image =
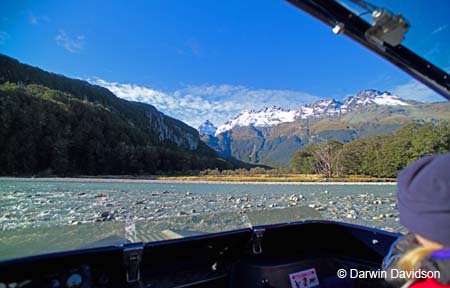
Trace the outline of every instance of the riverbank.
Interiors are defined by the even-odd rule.
[[[158,177],[158,180],[173,181],[192,181],[196,182],[200,181],[215,182],[248,182],[252,183],[256,182],[269,183],[273,182],[278,183],[307,183],[309,184],[318,183],[322,185],[329,183],[335,184],[339,183],[342,184],[347,183],[356,184],[360,183],[364,184],[373,183],[396,183],[396,178],[379,178],[360,176],[339,177],[331,178],[326,178],[319,175],[286,174],[281,175],[279,176],[275,175],[257,174],[259,175],[239,176],[232,175],[228,176],[217,175],[195,176],[162,176]]]
[[[127,175],[113,176],[92,176],[70,177],[0,177],[0,181],[24,181],[47,182],[99,182],[112,183],[117,182],[122,183],[126,182],[131,183],[147,183],[166,184],[174,183],[223,184],[231,183],[234,184],[270,184],[277,185],[282,184],[303,185],[396,185],[396,179],[392,178],[379,178],[355,176],[328,179],[317,175],[306,175],[288,174],[281,176],[263,175],[241,176],[145,176],[131,176]]]

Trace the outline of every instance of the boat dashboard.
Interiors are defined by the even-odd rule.
[[[379,269],[383,258],[398,235],[387,232],[354,225],[325,221],[312,221],[308,222],[263,226],[233,231],[143,244],[137,243],[126,245],[79,250],[24,258],[0,262],[0,288],[37,287],[67,288],[96,287],[267,287],[390,287],[381,279],[357,279],[351,277],[350,271],[375,271]],[[345,271],[348,275],[338,275],[339,271]]]

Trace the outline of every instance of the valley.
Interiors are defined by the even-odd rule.
[[[289,167],[293,156],[295,152],[311,144],[323,143],[329,140],[334,140],[345,143],[366,137],[388,134],[409,123],[433,123],[450,120],[450,103],[424,103],[402,99],[387,92],[382,92],[372,89],[360,91],[356,95],[348,97],[341,102],[333,99],[320,101],[310,104],[301,106],[295,110],[272,107],[256,110],[244,111],[223,125],[216,127],[211,121],[207,121],[207,130],[203,124],[198,128],[202,140],[224,157],[234,157],[242,161],[255,164],[263,164],[275,167]]]

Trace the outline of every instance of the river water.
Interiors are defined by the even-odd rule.
[[[308,207],[318,212],[323,219],[341,221],[394,231],[402,231],[398,221],[395,192],[397,186],[385,184],[370,185],[352,184],[272,184],[190,183],[157,183],[150,181],[116,180],[58,179],[46,180],[12,179],[0,179],[0,241],[4,244],[0,251],[0,258],[15,256],[18,248],[22,253],[26,246],[13,247],[11,243],[17,244],[18,239],[34,239],[33,246],[47,252],[50,241],[54,249],[66,249],[65,242],[76,241],[68,246],[84,246],[88,234],[91,241],[119,235],[131,241],[147,241],[158,240],[148,236],[139,238],[141,230],[180,231],[183,236],[201,233],[229,230],[248,226],[248,221],[243,218],[248,213],[258,210],[269,210],[293,207]],[[41,247],[36,242],[38,238],[42,240]],[[75,241],[79,234],[85,235]],[[202,228],[201,224],[208,228]],[[30,242],[24,241],[24,245]]]

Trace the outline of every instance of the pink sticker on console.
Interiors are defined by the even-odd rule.
[[[315,287],[319,285],[319,281],[316,273],[315,268],[310,268],[312,269],[305,270],[291,274],[289,274],[289,276],[292,288],[304,288]]]

